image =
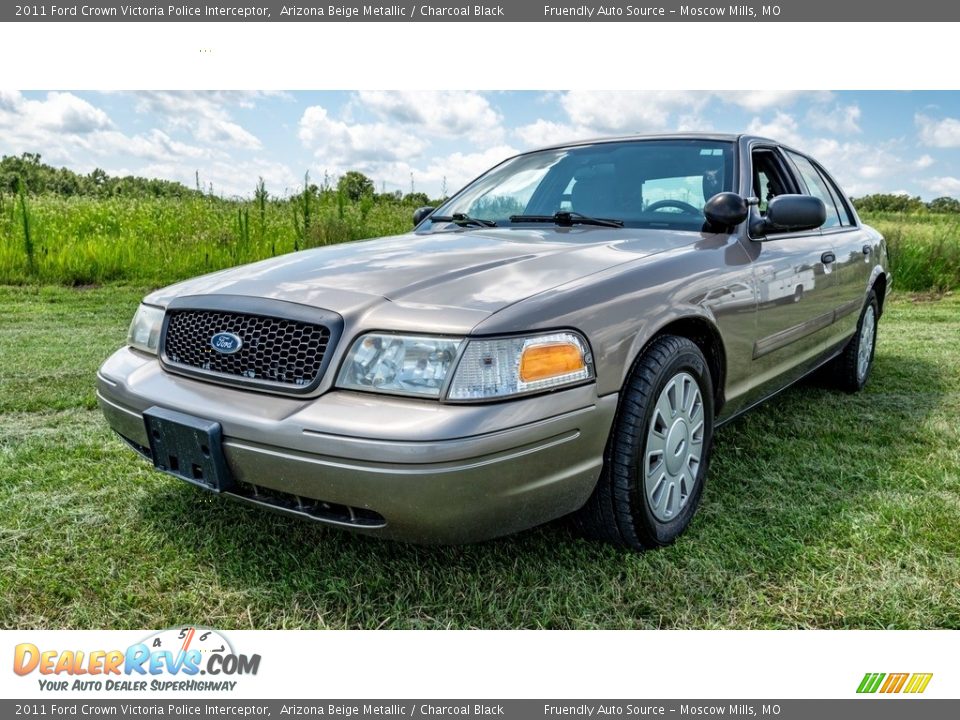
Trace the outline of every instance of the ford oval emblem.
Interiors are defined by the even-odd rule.
[[[225,332],[221,332],[212,336],[210,343],[212,348],[219,353],[224,354],[233,354],[237,352],[241,349],[243,342],[241,338],[236,334]]]

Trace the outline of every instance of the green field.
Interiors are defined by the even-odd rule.
[[[115,282],[159,286],[206,272],[310,247],[409,231],[417,198],[402,200],[389,196],[365,196],[352,203],[340,193],[328,190],[260,202],[221,199],[194,193],[181,198],[61,196],[53,194],[20,197],[0,194],[0,284],[50,283],[74,286]],[[875,225],[888,239],[892,268],[898,290],[941,292],[960,287],[960,213],[911,212],[899,213],[864,213],[864,220]]]
[[[881,321],[875,372],[865,392],[851,397],[805,383],[720,431],[702,506],[689,531],[677,544],[662,551],[634,554],[577,539],[562,522],[498,541],[466,547],[420,548],[346,534],[219,499],[150,469],[109,432],[94,405],[93,382],[97,364],[120,343],[143,288],[0,287],[0,620],[2,628],[144,628],[191,622],[223,628],[960,628],[960,297],[920,303],[902,296],[890,302]]]
[[[390,199],[349,202],[332,192],[314,194],[306,211],[302,199],[272,199],[261,204],[196,195],[183,198],[65,197],[46,195],[0,201],[0,284],[49,283],[76,285],[122,282],[158,286],[215,270],[312,247],[405,232],[411,228],[414,205]]]
[[[960,288],[960,214],[917,213],[913,214],[881,213],[863,213],[862,219],[880,231],[887,239],[891,268],[894,273],[896,288],[909,291],[941,291]]]

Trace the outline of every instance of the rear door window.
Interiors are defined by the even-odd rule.
[[[842,225],[839,212],[833,196],[829,188],[817,170],[807,158],[790,151],[785,151],[797,169],[802,180],[806,187],[808,194],[818,198],[823,202],[826,208],[826,221],[822,227],[826,229],[838,227]]]
[[[850,206],[849,202],[844,196],[842,192],[836,184],[829,176],[821,165],[814,162],[812,163],[819,173],[823,181],[830,191],[835,204],[839,212],[841,223],[844,227],[854,226],[856,224]]]

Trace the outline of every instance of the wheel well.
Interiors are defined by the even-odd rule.
[[[886,293],[887,280],[885,273],[880,273],[872,286],[877,298],[878,308],[878,315],[882,315]]]
[[[718,331],[714,325],[705,319],[694,317],[687,317],[673,321],[659,330],[651,339],[664,335],[674,335],[684,337],[695,343],[706,358],[714,388],[714,413],[719,412],[724,402],[724,384],[726,368],[726,358],[722,340]]]

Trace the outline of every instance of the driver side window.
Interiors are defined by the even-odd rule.
[[[790,185],[780,160],[773,151],[766,149],[754,150],[752,155],[753,173],[753,190],[755,195],[759,200],[758,209],[761,215],[765,215],[770,200],[779,195],[790,193]]]

